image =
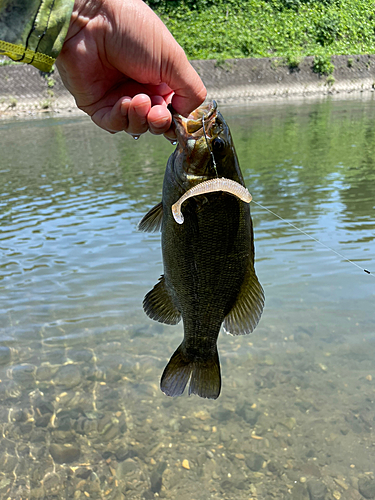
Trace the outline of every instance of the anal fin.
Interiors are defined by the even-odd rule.
[[[146,295],[143,301],[143,306],[145,313],[152,319],[167,324],[173,325],[178,323],[181,318],[181,314],[173,302],[172,298],[166,286],[163,274],[156,285]]]
[[[148,211],[147,213],[138,224],[138,230],[146,232],[155,232],[160,230],[162,222],[163,216],[163,210],[162,201]]]
[[[235,303],[228,315],[224,318],[223,326],[226,332],[235,335],[242,335],[251,333],[257,325],[260,319],[263,310],[265,298],[263,289],[255,273],[253,267],[248,273],[248,275],[241,288]]]

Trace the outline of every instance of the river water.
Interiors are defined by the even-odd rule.
[[[137,223],[148,210],[160,201],[165,164],[174,147],[162,138],[148,134],[135,141],[125,134],[109,135],[83,117],[0,121],[0,499],[135,499],[160,497],[180,500],[229,499],[348,499],[375,498],[375,278],[362,270],[375,271],[375,103],[371,100],[327,101],[220,107],[230,126],[247,187],[258,202],[343,256],[334,253],[257,205],[251,204],[255,235],[257,275],[265,290],[266,304],[262,319],[252,335],[235,338],[222,333],[218,342],[224,387],[218,400],[210,401],[187,395],[172,400],[159,391],[161,372],[183,336],[182,325],[167,326],[148,320],[142,309],[142,299],[162,274],[160,235],[137,232]]]

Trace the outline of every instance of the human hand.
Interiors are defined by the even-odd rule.
[[[171,128],[171,115],[167,107],[170,102],[178,113],[186,116],[205,100],[206,90],[200,78],[188,61],[185,54],[166,27],[153,11],[141,0],[76,0],[68,33],[61,52],[55,61],[64,84],[75,98],[78,107],[87,113],[98,126],[113,133],[123,130],[136,137],[148,130],[155,134],[164,134],[171,140],[176,136]]]

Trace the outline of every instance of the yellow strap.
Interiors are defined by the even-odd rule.
[[[0,55],[5,55],[16,61],[31,64],[41,71],[48,72],[52,69],[55,59],[49,56],[39,52],[35,52],[29,49],[25,49],[25,47],[21,45],[17,45],[7,42],[0,40]]]

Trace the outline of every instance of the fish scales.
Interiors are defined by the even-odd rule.
[[[217,175],[210,157],[211,150],[214,155],[218,175],[244,185],[242,176],[228,126],[222,116],[216,109],[216,103],[198,108],[192,118],[186,119],[173,112],[173,118],[179,143],[175,151],[168,160],[163,185],[162,202],[143,218],[138,227],[142,230],[155,230],[161,226],[164,275],[144,299],[144,311],[153,319],[170,324],[175,324],[182,318],[184,326],[184,338],[165,369],[161,379],[161,390],[169,396],[181,396],[190,380],[189,393],[216,400],[221,389],[220,367],[217,348],[217,340],[222,323],[227,332],[235,335],[249,333],[256,327],[263,309],[264,294],[254,270],[254,253],[253,230],[249,205],[231,194],[222,191],[207,193],[187,199],[182,208],[184,222],[178,225],[173,216],[171,206],[192,187]],[[207,129],[203,131],[202,114]]]

